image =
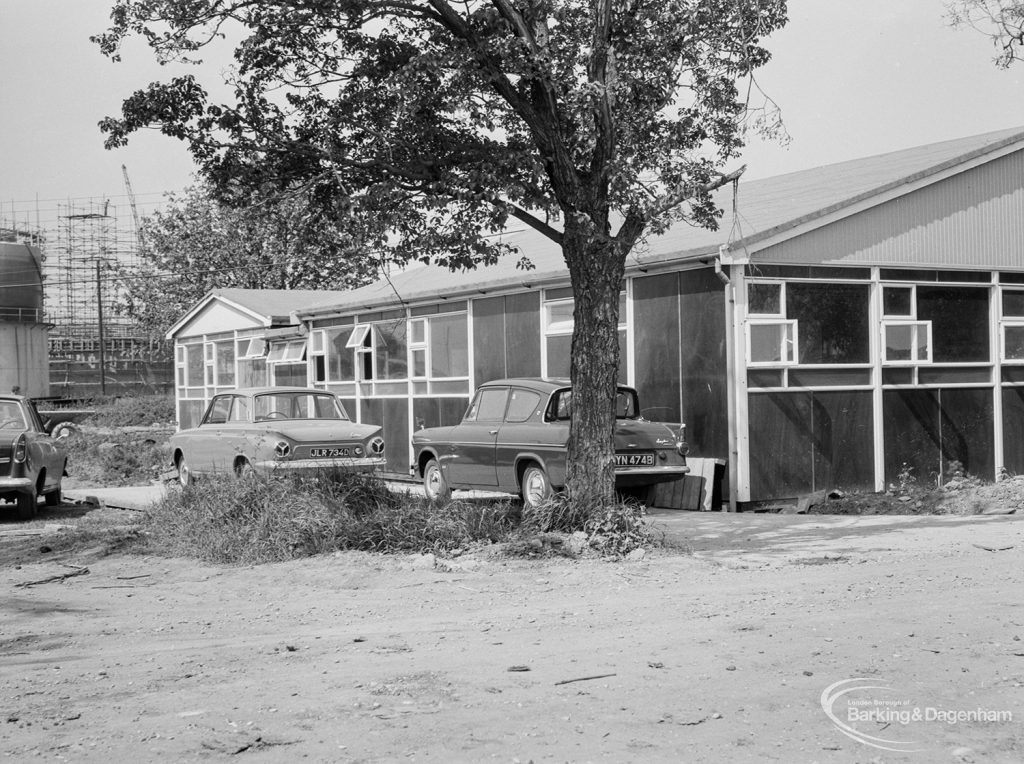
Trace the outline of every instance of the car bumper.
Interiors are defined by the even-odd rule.
[[[615,471],[616,478],[623,476],[657,476],[666,479],[670,479],[676,477],[681,477],[690,472],[689,467],[684,465],[671,465],[667,466],[617,467]]]
[[[254,464],[255,469],[262,471],[304,471],[315,472],[319,470],[331,470],[340,469],[354,471],[369,471],[385,467],[387,463],[385,457],[368,457],[356,459],[307,459],[258,462]]]
[[[29,478],[17,478],[5,477],[0,479],[0,493],[12,492],[23,493],[30,493],[34,487],[34,482]]]

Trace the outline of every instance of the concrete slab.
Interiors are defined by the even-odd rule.
[[[801,561],[814,564],[842,558],[863,559],[877,552],[903,551],[909,554],[947,550],[951,553],[965,548],[1008,547],[1018,554],[1024,551],[1024,516],[938,515],[893,516],[801,515],[701,512],[654,510],[647,515],[653,527],[663,533],[669,541],[690,547],[695,555],[733,566],[761,565]]]
[[[167,489],[164,484],[151,484],[142,486],[128,486],[105,488],[68,488],[63,491],[63,495],[68,499],[79,501],[87,501],[90,497],[94,497],[109,507],[140,511],[146,509],[164,496]]]

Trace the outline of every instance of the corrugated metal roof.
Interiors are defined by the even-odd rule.
[[[722,244],[752,252],[770,244],[768,240],[833,215],[886,194],[894,194],[955,170],[959,166],[1007,151],[1024,150],[1024,128],[1016,128],[932,144],[738,184],[737,214],[733,216],[733,187],[721,188],[715,200],[724,211],[720,231],[710,231],[681,223],[637,246],[626,267],[695,259],[717,253]],[[336,299],[326,297],[295,311],[301,316],[373,310],[409,302],[466,297],[476,292],[500,291],[567,279],[566,269],[559,246],[538,232],[527,228],[501,234],[501,238],[532,261],[534,270],[517,269],[519,255],[503,258],[495,265],[456,273],[436,266],[415,265],[368,286],[346,292]]]

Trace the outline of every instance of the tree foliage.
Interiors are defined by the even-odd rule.
[[[122,145],[133,131],[152,126],[185,142],[214,187],[303,187],[312,203],[332,206],[382,256],[399,261],[417,259],[459,268],[491,263],[508,252],[496,233],[515,217],[561,245],[575,295],[572,376],[577,398],[571,429],[568,489],[572,502],[606,505],[611,500],[613,403],[618,362],[618,301],[626,256],[643,237],[679,221],[714,228],[719,215],[710,192],[737,176],[733,163],[753,117],[750,101],[755,70],[770,58],[762,39],[786,22],[786,0],[166,0],[115,0],[110,30],[94,39],[114,59],[125,36],[142,35],[162,60],[198,58],[210,41],[222,37],[234,42],[233,102],[214,103],[195,77],[185,76],[152,85],[125,100],[121,115],[101,122],[109,146]],[[529,267],[528,253],[518,253],[522,267]]]
[[[955,26],[966,26],[974,28],[989,37],[997,51],[995,61],[998,66],[1006,69],[1016,61],[1024,60],[1024,0],[955,0],[948,3],[950,17]]]
[[[364,256],[359,242],[299,195],[270,195],[250,194],[229,204],[217,199],[208,185],[201,183],[167,199],[166,206],[143,220],[144,245],[140,250],[141,266],[120,268],[119,275],[121,307],[146,331],[160,336],[211,289],[232,287],[255,289],[347,289],[367,283],[376,276],[375,262]]]

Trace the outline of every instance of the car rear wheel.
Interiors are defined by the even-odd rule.
[[[423,486],[427,498],[433,501],[447,501],[451,495],[451,490],[437,460],[431,459],[424,468],[423,475]]]
[[[524,471],[521,484],[521,490],[524,506],[531,508],[538,507],[552,498],[553,490],[549,478],[541,467],[535,464],[531,464]]]
[[[31,520],[36,516],[37,510],[37,495],[34,489],[29,493],[19,493],[17,497],[17,515],[20,520]]]
[[[182,454],[178,459],[176,463],[179,483],[182,487],[186,487],[190,485],[194,482],[194,477],[184,454]]]

